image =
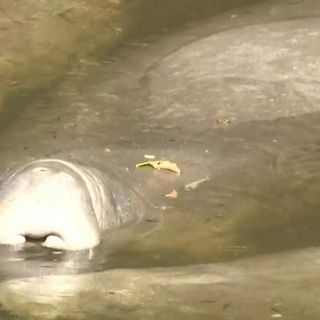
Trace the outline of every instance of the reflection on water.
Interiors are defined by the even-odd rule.
[[[113,63],[103,58],[98,68],[92,68],[87,77],[67,80],[51,92],[40,95],[5,127],[0,143],[2,171],[34,158],[59,155],[74,160],[92,157],[126,169],[136,178],[135,186],[151,206],[149,210],[161,210],[163,218],[156,221],[146,219],[145,223],[137,227],[119,229],[105,234],[103,245],[91,252],[69,254],[47,251],[33,246],[19,253],[3,248],[1,268],[4,277],[16,277],[56,273],[78,273],[116,268],[136,268],[185,265],[228,261],[261,254],[320,245],[319,187],[319,146],[320,116],[317,75],[320,71],[319,48],[320,26],[317,18],[249,26],[220,33],[185,45],[161,39],[157,43],[133,50],[121,52]],[[135,164],[144,160],[146,153],[177,162],[183,173],[178,177],[166,172],[154,172],[150,169],[135,169]],[[178,199],[169,199],[164,196],[174,189],[178,192]],[[201,181],[194,189],[189,190],[186,185]]]

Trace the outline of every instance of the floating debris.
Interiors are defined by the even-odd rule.
[[[282,305],[281,303],[275,303],[270,309],[272,313],[271,314],[271,318],[274,319],[279,319],[283,317],[283,315],[281,311]]]
[[[165,195],[165,197],[172,199],[176,199],[178,196],[178,194],[176,190],[173,190],[173,191]]]
[[[145,154],[144,157],[146,159],[155,159],[155,155]]]
[[[111,152],[111,149],[110,148],[106,148],[105,147],[104,152],[109,153]]]
[[[188,191],[195,189],[202,183],[208,181],[209,181],[209,177],[205,177],[205,178],[200,179],[192,182],[185,185],[185,190]]]
[[[246,251],[248,248],[247,246],[235,245],[231,245],[226,247],[226,251],[230,252],[239,253]]]
[[[136,168],[147,166],[150,166],[154,168],[154,169],[163,170],[168,170],[177,173],[179,176],[180,174],[180,170],[176,163],[171,162],[166,160],[158,160],[154,161],[149,161],[142,163],[136,164]]]
[[[228,125],[232,122],[231,121],[230,119],[226,117],[224,117],[216,119],[216,123],[219,124]]]

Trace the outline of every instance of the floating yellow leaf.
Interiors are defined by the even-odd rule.
[[[154,161],[149,161],[137,164],[136,165],[137,168],[145,166],[151,166],[156,169],[161,170],[167,170],[172,171],[180,175],[180,170],[176,163],[171,162],[166,160],[158,160]]]
[[[172,199],[176,199],[178,196],[178,194],[176,190],[173,190],[173,191],[165,195],[166,197]]]

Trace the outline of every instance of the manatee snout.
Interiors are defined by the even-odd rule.
[[[96,170],[62,160],[54,159],[45,159],[31,162],[19,168],[2,181],[0,189],[0,244],[18,245],[30,240],[38,240],[45,247],[67,250],[82,250],[94,247],[100,243],[102,231],[117,224],[117,214],[116,205],[110,185],[106,183],[103,175]]]

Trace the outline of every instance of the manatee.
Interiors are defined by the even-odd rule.
[[[59,159],[40,159],[28,163],[18,168],[3,178],[0,187],[0,244],[20,245],[29,240],[37,240],[45,247],[66,250],[81,250],[93,248],[101,242],[103,231],[124,225],[133,222],[140,222],[143,216],[143,200],[137,192],[126,185],[120,185],[119,181],[109,173],[102,172],[96,168]]]

